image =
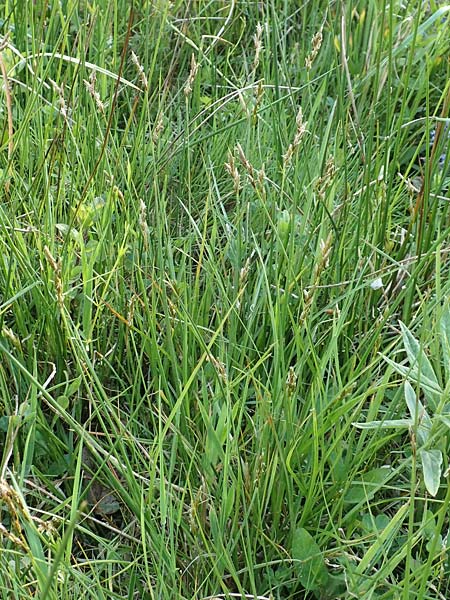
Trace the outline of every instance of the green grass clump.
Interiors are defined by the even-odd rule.
[[[448,597],[450,588],[448,452],[450,351],[449,264],[449,5],[439,2],[354,2],[296,1],[146,2],[9,2],[1,6],[0,291],[0,598],[87,599],[327,598],[432,599]]]

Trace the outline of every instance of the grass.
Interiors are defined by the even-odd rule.
[[[435,599],[449,596],[448,396],[450,369],[448,203],[449,5],[441,2],[367,0],[358,2],[293,1],[139,2],[14,2],[0,1],[2,46],[0,261],[0,535],[0,597],[52,599],[362,598]]]

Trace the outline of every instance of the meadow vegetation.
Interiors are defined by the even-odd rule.
[[[0,1],[0,142],[0,597],[4,599],[305,599],[444,599],[450,596],[449,484],[450,370],[450,222],[449,203],[450,5],[437,1],[214,0]]]

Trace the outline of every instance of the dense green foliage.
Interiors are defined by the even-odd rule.
[[[441,2],[363,0],[354,2],[217,0],[89,1],[0,1],[1,10],[0,291],[0,598],[79,599],[333,598],[446,599],[450,594],[448,450],[450,372],[448,139],[450,6]]]

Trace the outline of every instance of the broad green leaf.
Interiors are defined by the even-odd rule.
[[[408,367],[399,364],[383,355],[384,360],[389,364],[400,374],[406,379],[413,383],[420,385],[428,402],[433,410],[437,407],[443,392],[439,385],[434,381],[429,379],[424,375],[423,371],[419,371],[417,365],[413,367]]]
[[[298,528],[294,533],[292,548],[292,558],[294,559],[300,583],[307,590],[316,590],[326,585],[329,578],[329,576],[321,550],[313,538],[305,528]]]
[[[405,349],[411,366],[418,364],[422,373],[426,378],[435,383],[438,388],[439,384],[432,366],[423,348],[418,340],[413,335],[409,329],[401,321],[399,322],[402,333],[402,337]]]
[[[411,419],[413,427],[417,422],[417,431],[416,433],[419,444],[423,445],[427,442],[432,426],[432,422],[424,406],[417,397],[415,392],[410,383],[406,379],[405,384],[405,397],[408,408],[411,415]]]
[[[430,510],[426,510],[423,517],[423,533],[425,538],[429,540],[433,538],[437,534],[439,534],[439,527],[437,530],[436,523],[436,515]]]
[[[69,398],[77,392],[80,387],[82,380],[82,378],[80,374],[79,376],[74,379],[69,383],[65,392],[65,393]]]
[[[370,513],[364,515],[361,521],[362,527],[368,532],[381,531],[390,524],[390,519],[387,515],[381,514],[374,517],[374,515]]]
[[[381,514],[375,518],[375,524],[378,531],[382,531],[383,530],[387,527],[389,526],[391,520],[387,515]]]
[[[417,374],[420,384],[423,376],[425,383],[429,382],[433,388],[434,386],[437,390],[441,390],[432,366],[425,352],[419,343],[406,326],[401,321],[399,322],[402,334],[402,337],[406,353],[413,372],[417,370]],[[430,399],[434,409],[439,401],[432,395]],[[427,394],[425,388],[423,393]]]
[[[73,227],[69,227],[69,225],[64,223],[58,223],[54,226],[65,236],[70,235],[70,236],[73,240],[79,244],[82,244],[83,240],[83,238],[81,234],[78,230]]]
[[[388,466],[374,469],[362,474],[361,479],[353,481],[351,486],[345,495],[344,502],[351,504],[358,504],[370,500],[381,489],[391,476],[393,470]]]
[[[421,449],[419,453],[422,463],[424,477],[424,481],[427,491],[434,497],[437,493],[439,489],[442,471],[442,464],[443,460],[441,451],[436,449],[428,450]]]
[[[62,409],[67,410],[68,406],[69,408],[70,401],[68,396],[66,395],[61,395],[56,398],[56,401]]]

